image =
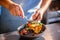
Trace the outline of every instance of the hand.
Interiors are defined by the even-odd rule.
[[[40,13],[40,9],[36,10],[37,11],[33,14],[32,19],[34,20],[41,21],[43,16],[41,12]]]
[[[8,8],[12,15],[17,16],[22,16],[20,17],[24,18],[24,13],[22,9],[21,5],[19,5],[15,3],[16,4],[13,4]]]

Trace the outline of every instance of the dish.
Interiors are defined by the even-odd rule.
[[[29,21],[29,23],[21,25],[18,29],[18,32],[20,36],[30,38],[36,38],[40,36],[42,32],[43,33],[44,32],[46,28],[44,24],[40,23],[32,22],[31,24]]]

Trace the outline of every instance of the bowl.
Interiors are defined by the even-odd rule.
[[[40,37],[40,35],[44,32],[46,28],[44,24],[42,25],[42,29],[40,33],[36,35],[21,35],[20,33],[22,29],[24,29],[26,24],[22,24],[24,25],[19,26],[17,30],[20,36],[24,38],[27,38],[32,39]]]

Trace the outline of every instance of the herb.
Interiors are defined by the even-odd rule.
[[[38,24],[42,25],[44,23],[41,22]]]

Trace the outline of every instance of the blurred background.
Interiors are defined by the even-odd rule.
[[[12,16],[10,17],[10,15],[6,15],[2,13],[7,12],[8,13],[8,11],[7,11],[8,9],[5,9],[4,7],[0,6],[0,33],[4,32],[13,31],[16,30],[17,27],[19,26],[20,23],[20,21],[18,20],[19,18],[12,17]],[[57,23],[57,22],[60,22],[60,0],[56,0],[52,2],[51,4],[44,15],[43,20],[42,20],[42,23],[46,24]],[[8,27],[8,29],[3,28],[5,26]],[[9,30],[9,28],[11,28],[11,30]],[[10,20],[10,18],[13,18]],[[21,21],[21,23],[24,21]],[[2,30],[2,28],[4,29]],[[14,20],[12,21],[12,20]],[[6,22],[6,21],[8,21]],[[13,22],[13,21],[15,21]],[[7,23],[7,22],[9,22]],[[6,25],[6,24],[8,24]],[[3,10],[4,10],[4,11]],[[4,18],[5,17],[5,18]],[[10,24],[9,24],[10,23]],[[17,23],[17,24],[16,23]],[[16,25],[15,25],[16,24]],[[9,27],[8,26],[9,26]],[[6,30],[6,31],[5,31]]]
[[[44,15],[43,18],[42,22],[45,24],[48,24],[60,22],[60,0],[53,0],[51,4]]]

